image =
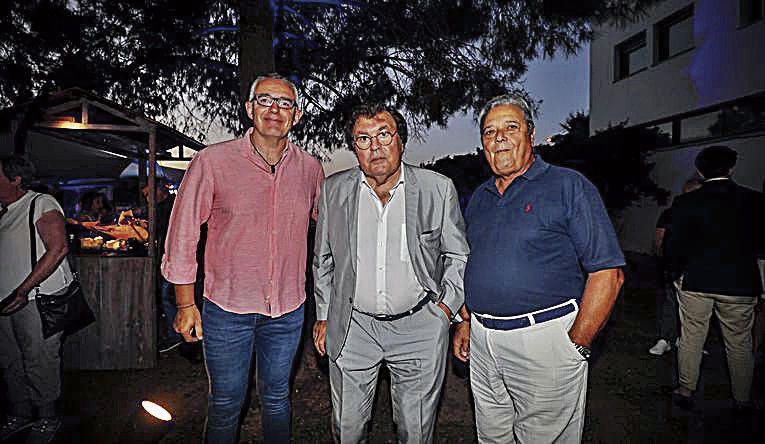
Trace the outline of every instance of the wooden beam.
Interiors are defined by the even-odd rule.
[[[75,108],[81,106],[83,102],[83,98],[78,100],[68,102],[48,108],[45,108],[44,111],[45,114],[55,114]]]
[[[89,149],[94,149],[100,151],[107,151],[124,156],[131,159],[138,159],[138,153],[117,147],[94,142],[89,140],[70,136],[67,132],[50,131],[42,130],[40,131],[35,131],[36,133],[50,137],[61,139],[72,143],[79,144]]]
[[[88,131],[118,131],[129,132],[148,133],[149,129],[144,127],[125,125],[101,124],[86,124],[67,122],[39,122],[34,125],[35,127],[59,129],[72,129]]]
[[[86,102],[102,110],[115,116],[131,122],[138,126],[142,128],[148,133],[151,126],[143,119],[139,117],[135,117],[128,115],[128,114],[111,107],[95,101],[88,101]]]
[[[85,125],[89,125],[89,108],[88,103],[87,101],[83,101],[82,105],[81,114],[81,123]]]

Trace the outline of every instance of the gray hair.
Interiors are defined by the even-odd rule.
[[[23,190],[28,190],[34,180],[36,173],[36,169],[33,163],[28,159],[19,155],[0,157],[0,164],[2,172],[9,181],[13,181],[16,177],[20,177],[21,181],[20,185]]]
[[[492,98],[481,110],[479,116],[479,129],[482,130],[486,116],[494,107],[502,105],[513,105],[519,107],[522,111],[528,128],[528,132],[530,135],[535,126],[534,121],[534,111],[529,102],[525,96],[517,93],[509,93]]]
[[[285,77],[277,73],[271,73],[259,76],[255,79],[250,88],[250,92],[248,97],[248,101],[252,101],[255,97],[256,90],[259,83],[265,80],[278,80],[287,83],[291,90],[292,90],[295,97],[295,103],[298,108],[299,100],[300,98],[298,89],[292,81]]]

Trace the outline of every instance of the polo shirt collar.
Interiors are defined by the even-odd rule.
[[[537,178],[549,169],[550,165],[546,162],[538,154],[534,154],[535,158],[532,164],[526,172],[520,176],[528,180],[534,180]]]
[[[531,166],[519,177],[528,180],[535,180],[550,168],[550,164],[546,162],[537,154],[535,154],[535,158]],[[481,188],[492,192],[497,193],[495,182],[496,177],[493,176],[481,185]]]

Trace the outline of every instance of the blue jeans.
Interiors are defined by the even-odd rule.
[[[261,418],[265,443],[290,443],[291,410],[289,381],[293,363],[300,340],[304,316],[304,306],[277,318],[259,314],[237,314],[226,311],[205,298],[202,312],[203,332],[203,348],[210,385],[207,418],[205,429],[206,442],[214,444],[236,443],[240,416],[249,385],[249,373],[254,349],[256,356],[256,371],[257,389],[261,404]]]

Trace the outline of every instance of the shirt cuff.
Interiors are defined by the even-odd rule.
[[[191,284],[196,282],[196,278],[197,266],[196,262],[192,263],[180,263],[163,260],[161,267],[161,271],[164,278],[168,281],[174,284]]]

